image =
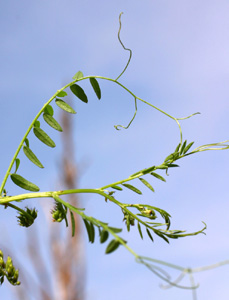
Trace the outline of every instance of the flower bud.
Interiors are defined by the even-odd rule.
[[[4,264],[5,266],[3,258],[1,256],[0,258],[0,268],[4,268]]]
[[[10,267],[12,265],[12,261],[11,257],[8,256],[7,258],[6,265],[6,269]]]
[[[13,277],[14,282],[16,283],[18,279],[19,274],[19,270],[17,270],[19,269],[15,270]]]
[[[14,274],[15,272],[15,269],[13,265],[11,265],[13,264],[9,265],[7,269],[6,269],[8,273],[8,274],[11,278]]]

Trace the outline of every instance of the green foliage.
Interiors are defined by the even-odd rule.
[[[37,157],[36,156],[28,146],[23,146],[23,151],[25,155],[26,155],[29,160],[37,166],[41,168],[45,168],[44,167]]]
[[[53,116],[54,112],[53,107],[51,105],[47,105],[44,110],[44,114],[49,114],[47,115]]]
[[[94,226],[92,222],[89,222],[85,219],[83,219],[87,232],[88,236],[89,242],[94,243],[95,237],[95,231]]]
[[[72,230],[72,237],[76,236],[75,235],[75,219],[74,215],[72,211],[70,211],[71,220]]]
[[[38,127],[34,127],[33,130],[35,136],[42,142],[48,146],[54,148],[56,146],[54,142],[42,129]]]
[[[122,185],[127,188],[135,192],[136,193],[141,195],[143,193],[141,191],[132,185],[128,184],[124,184],[124,182]]]
[[[20,165],[20,159],[16,158],[15,162],[16,164],[15,173],[16,173]]]
[[[88,102],[88,99],[84,91],[79,85],[75,84],[74,84],[70,86],[70,88],[73,94],[81,100],[86,103]]]
[[[59,97],[63,97],[67,96],[67,92],[65,91],[61,91],[55,96]]]
[[[56,99],[55,102],[61,109],[69,113],[76,114],[75,110],[68,104],[64,101],[60,99]]]
[[[95,93],[99,100],[101,99],[101,90],[99,85],[96,79],[92,77],[91,79],[90,77],[90,82],[92,86]]]
[[[166,182],[165,178],[158,174],[154,172],[151,172],[150,174],[159,179],[165,182]]]
[[[23,189],[35,192],[38,192],[40,190],[38,186],[37,186],[33,183],[27,180],[21,176],[17,174],[11,174],[11,178],[14,183]]]
[[[43,143],[48,146],[52,148],[56,147],[56,145],[53,141],[42,129],[38,127],[34,127],[33,130],[33,132],[38,139]]]
[[[49,114],[44,113],[43,116],[44,119],[46,123],[56,130],[61,132],[63,131],[59,123]]]
[[[116,240],[111,240],[106,249],[105,253],[108,254],[112,253],[113,252],[120,246],[120,242]]]
[[[155,192],[154,188],[152,187],[150,183],[143,178],[139,178],[139,180],[153,192]]]
[[[104,230],[100,231],[100,243],[102,243],[106,242],[109,236],[109,235],[108,231],[107,231],[103,229]]]
[[[138,262],[144,265],[165,281],[170,282],[167,277],[156,274],[155,268],[150,262],[152,259],[139,256],[128,244],[121,236],[122,228],[110,227],[107,222],[103,222],[91,216],[86,215],[83,209],[73,206],[62,199],[61,196],[74,193],[90,193],[98,195],[107,202],[111,202],[118,207],[128,232],[135,227],[141,239],[144,238],[143,232],[153,243],[155,235],[168,243],[170,239],[175,239],[204,233],[206,225],[201,229],[191,234],[179,229],[171,230],[171,217],[169,213],[159,207],[155,207],[150,204],[124,203],[117,200],[121,192],[127,196],[131,197],[131,191],[142,197],[146,188],[154,193],[153,180],[159,180],[166,182],[165,178],[156,171],[168,173],[169,169],[179,167],[175,162],[190,155],[204,151],[211,150],[222,150],[229,149],[228,141],[200,146],[191,151],[194,142],[188,143],[186,139],[183,143],[182,130],[178,119],[161,110],[152,104],[138,97],[118,80],[124,73],[129,64],[132,54],[131,50],[125,47],[120,39],[121,21],[121,14],[120,16],[120,25],[118,37],[122,47],[130,53],[129,59],[124,69],[116,79],[99,76],[84,76],[80,70],[73,76],[73,80],[55,93],[44,105],[32,122],[21,141],[14,155],[0,187],[0,205],[13,208],[19,212],[18,221],[19,225],[27,227],[32,225],[37,216],[36,208],[32,209],[27,208],[24,210],[12,204],[12,202],[21,202],[26,199],[31,198],[42,198],[54,200],[55,204],[51,214],[53,221],[59,223],[65,220],[66,228],[68,225],[68,212],[70,213],[70,217],[72,228],[72,236],[75,235],[75,214],[81,217],[84,223],[89,242],[94,243],[97,237],[96,233],[99,232],[99,240],[101,244],[108,242],[104,253],[109,254],[115,251],[121,245],[133,255]],[[79,99],[85,103],[88,103],[88,98],[82,87],[75,83],[88,79],[98,99],[101,99],[101,90],[99,85],[97,79],[109,81],[123,89],[133,97],[135,108],[134,114],[127,126],[115,125],[115,129],[127,129],[132,123],[137,113],[137,102],[141,102],[161,112],[177,124],[179,129],[179,136],[180,140],[174,151],[167,156],[159,165],[153,165],[136,172],[128,177],[101,187],[89,189],[80,189],[45,192],[39,192],[39,187],[30,181],[20,175],[16,174],[21,165],[19,157],[22,149],[27,158],[34,164],[40,168],[44,168],[40,161],[31,149],[28,137],[32,131],[39,140],[46,145],[52,148],[56,146],[54,141],[40,127],[40,123],[39,119],[41,115],[47,124],[56,130],[61,132],[63,127],[53,118],[54,112],[51,102],[55,101],[56,105],[63,110],[69,113],[76,114],[75,110],[68,104],[60,98],[67,96],[67,87]],[[10,257],[4,263],[2,251],[0,254],[0,283],[2,284],[5,276],[11,284],[16,285],[21,284],[18,280],[18,271],[14,267]],[[8,196],[5,189],[9,176],[16,185],[25,190],[33,191],[33,193]],[[142,191],[134,185],[136,181],[142,184]],[[147,181],[145,176],[149,176],[152,183]],[[15,163],[15,173],[11,172]],[[194,114],[182,119],[186,119],[196,114]]]
[[[78,79],[83,78],[84,75],[83,74],[81,71],[78,71],[73,77],[74,80],[80,80]]]
[[[25,141],[24,141],[27,147],[29,147],[29,142],[28,138],[25,138]]]

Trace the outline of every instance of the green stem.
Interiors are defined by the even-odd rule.
[[[182,131],[178,119],[170,115],[152,104],[138,97],[132,92],[118,81],[114,79],[101,76],[95,76],[91,75],[89,76],[83,77],[79,79],[76,79],[66,85],[60,89],[46,102],[33,120],[26,132],[19,145],[15,153],[7,170],[4,178],[1,185],[0,190],[0,195],[1,195],[5,186],[7,180],[9,176],[14,163],[22,147],[25,140],[33,127],[33,126],[35,122],[40,116],[44,110],[47,105],[58,95],[58,93],[64,90],[75,83],[76,82],[92,78],[96,78],[105,80],[113,82],[117,84],[127,91],[130,94],[136,99],[150,106],[172,119],[175,120],[178,125],[180,132],[180,138],[182,143]]]
[[[129,51],[130,55],[129,53],[129,58],[127,63],[124,69],[116,79],[116,81],[123,75],[128,67],[129,64],[131,60],[132,54],[132,50],[125,47],[122,41],[121,40],[120,36],[121,28],[121,17],[123,13],[122,11],[119,16],[119,26],[120,24],[118,34],[118,39],[124,50]]]
[[[176,118],[170,115],[164,111],[162,110],[150,103],[137,96],[127,88],[119,82],[118,81],[113,79],[100,76],[88,76],[83,78],[79,80],[81,80],[92,77],[101,79],[111,81],[117,84],[127,91],[130,94],[136,99],[137,99],[142,102],[148,105],[157,110],[168,117],[176,121],[177,124],[179,128],[180,134],[180,142],[182,145],[182,132],[180,124],[178,120],[178,118]],[[188,118],[187,116],[186,118]],[[184,117],[183,119],[185,119]]]
[[[58,201],[73,211],[79,215],[83,218],[88,220],[89,221],[95,220],[95,219],[86,215],[81,211],[67,202],[66,202],[59,197],[58,196],[59,193],[54,192],[53,191],[52,196],[56,201]],[[101,226],[107,231],[114,236],[114,238],[120,242],[130,253],[134,255],[137,260],[139,258],[138,254],[135,253],[122,239],[109,228],[109,226],[98,220],[96,220],[96,224],[97,222],[99,226]],[[106,195],[105,192],[104,194]]]
[[[25,213],[23,210],[12,204],[10,202],[14,201],[18,201],[26,199],[41,198],[52,198],[61,203],[65,206],[79,215],[83,218],[89,221],[95,221],[96,225],[103,227],[107,231],[129,251],[134,256],[137,261],[145,265],[158,276],[170,284],[178,287],[187,288],[189,287],[185,287],[179,286],[159,274],[155,271],[153,266],[146,263],[147,260],[153,262],[164,265],[168,267],[177,269],[181,271],[186,271],[186,269],[179,266],[155,259],[152,259],[147,257],[141,256],[134,252],[132,248],[131,248],[106,224],[100,221],[86,215],[79,209],[64,201],[58,196],[77,193],[89,193],[98,194],[109,200],[117,205],[122,209],[132,216],[139,222],[145,226],[150,228],[147,224],[140,219],[133,213],[127,209],[128,204],[121,203],[115,199],[110,195],[101,190],[95,189],[71,189],[73,190],[57,191],[53,191],[37,193],[31,193],[23,194],[15,196],[9,196],[0,198],[0,204],[6,204],[19,211]]]
[[[1,195],[4,188],[7,180],[9,176],[14,163],[22,147],[25,140],[33,127],[33,126],[35,122],[39,117],[42,113],[47,105],[58,95],[58,93],[64,90],[68,87],[76,82],[78,80],[75,80],[66,85],[55,93],[43,106],[36,116],[33,120],[26,132],[19,145],[13,157],[6,173],[1,185],[0,190],[0,195]]]
[[[53,194],[56,197],[63,195],[79,193],[91,193],[98,194],[108,199],[112,202],[114,203],[133,217],[139,222],[143,224],[145,226],[151,228],[148,224],[146,224],[139,218],[133,213],[129,210],[127,209],[125,204],[121,203],[117,200],[111,196],[105,193],[104,191],[96,189],[72,189],[74,190],[56,191],[54,192],[50,191],[48,192],[34,193],[20,194],[22,195],[4,197],[0,199],[0,204],[6,204],[15,201],[20,201],[25,199],[42,198],[54,198]],[[70,205],[72,210],[73,206]],[[65,205],[68,207],[70,206]],[[77,212],[78,214],[78,209]]]
[[[126,179],[120,180],[114,183],[110,184],[107,185],[100,188],[102,190],[104,190],[110,187],[124,183],[137,178],[141,176],[142,176],[141,172],[140,174],[133,177],[129,177]]]

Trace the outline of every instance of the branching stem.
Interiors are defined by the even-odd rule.
[[[44,110],[46,106],[50,104],[57,96],[59,92],[63,91],[70,86],[79,81],[80,81],[92,78],[96,78],[113,82],[117,84],[124,89],[130,94],[132,95],[135,100],[137,99],[142,102],[148,105],[157,110],[168,117],[174,120],[177,124],[179,128],[180,134],[180,143],[182,143],[182,132],[180,124],[177,118],[174,117],[167,113],[150,103],[137,96],[126,87],[122,84],[116,80],[111,78],[99,76],[95,76],[91,75],[89,76],[83,77],[79,79],[76,79],[72,81],[60,89],[46,102],[33,120],[26,132],[19,145],[12,159],[1,185],[0,190],[0,195],[1,195],[5,186],[7,180],[9,176],[14,163],[22,147],[24,142],[34,125],[34,124],[40,116]]]

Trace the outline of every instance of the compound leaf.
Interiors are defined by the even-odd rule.
[[[137,193],[138,194],[142,194],[142,192],[138,189],[135,187],[129,184],[122,184],[122,185],[131,190]]]
[[[78,85],[76,84],[74,84],[70,86],[70,88],[73,94],[79,98],[81,100],[86,103],[88,102],[87,96],[86,95],[83,89]]]
[[[36,165],[41,168],[45,168],[44,167],[42,164],[33,152],[28,146],[24,146],[23,149],[24,154],[25,154],[30,161]]]
[[[17,174],[11,174],[11,178],[14,183],[20,187],[26,190],[37,192],[40,190],[38,186],[27,180],[21,176]]]
[[[42,142],[48,146],[54,148],[56,146],[54,142],[41,128],[36,127],[32,129],[34,130],[33,131],[36,137]]]
[[[99,100],[101,99],[101,90],[97,80],[94,78],[90,78],[90,82],[92,86],[95,93]]]
[[[44,113],[43,116],[44,119],[48,125],[49,125],[56,130],[61,132],[63,131],[60,125],[50,114]]]
[[[69,113],[76,114],[76,111],[68,104],[64,101],[60,99],[56,99],[55,102],[61,109]]]

